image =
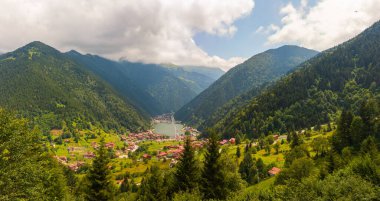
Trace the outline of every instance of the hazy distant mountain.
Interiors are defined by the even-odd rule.
[[[217,68],[213,68],[211,69],[207,67],[187,67],[172,65],[160,65],[162,66],[175,76],[180,79],[187,85],[195,92],[198,94],[204,90],[208,87],[220,77],[224,72],[221,70]]]
[[[176,114],[176,118],[192,125],[199,126],[209,118],[214,115],[219,115],[213,113],[232,99],[250,91],[251,94],[255,94],[255,90],[259,89],[261,85],[279,78],[294,68],[301,63],[317,54],[318,52],[304,48],[293,46],[284,46],[276,49],[272,49],[256,55],[252,57],[243,63],[238,65],[230,70],[194,99],[179,110]]]
[[[69,58],[55,49],[40,42],[33,42],[12,52],[0,56],[0,90],[2,95],[0,97],[0,106],[10,109],[25,116],[31,117],[41,125],[52,128],[59,128],[63,125],[62,120],[66,121],[66,125],[75,125],[79,128],[85,128],[95,124],[101,125],[105,128],[112,128],[117,129],[123,127],[133,130],[138,130],[149,127],[149,122],[147,117],[142,115],[129,101],[118,96],[111,87],[101,79],[90,72],[82,65]]]
[[[187,71],[192,72],[194,72],[202,74],[212,78],[215,80],[219,79],[225,72],[219,68],[210,67],[194,66],[183,66],[182,68]]]
[[[187,84],[185,80],[178,78],[161,66],[152,64],[133,63],[127,61],[119,62],[113,61],[94,55],[82,55],[75,51],[71,51],[66,54],[73,59],[82,64],[88,69],[96,74],[105,80],[116,90],[123,96],[128,99],[137,106],[151,115],[155,115],[164,113],[173,112],[177,110],[186,103],[196,96],[196,91]]]

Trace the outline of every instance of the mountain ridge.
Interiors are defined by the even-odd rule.
[[[379,92],[380,74],[380,34],[380,22],[377,22],[357,36],[341,44],[323,52],[299,66],[294,72],[283,78],[256,97],[238,111],[228,115],[213,126],[227,135],[234,135],[241,132],[248,134],[252,137],[258,137],[261,133],[276,132],[287,132],[297,129],[301,129],[322,124],[332,120],[336,112],[342,109],[350,109],[357,112],[361,102],[358,100],[364,100],[378,97]]]
[[[252,89],[258,87],[267,82],[278,78],[297,66],[299,64],[317,54],[316,51],[294,46],[283,46],[276,49],[271,49],[253,56],[244,62],[231,69],[208,88],[187,104],[180,109],[176,114],[176,118],[186,123],[199,127],[222,106],[232,99],[247,92]]]
[[[23,115],[36,121],[46,121],[47,130],[55,127],[59,128],[62,126],[60,121],[75,122],[82,127],[88,127],[91,123],[100,125],[105,128],[113,127],[119,129],[123,127],[135,131],[149,127],[148,118],[142,115],[127,101],[123,100],[104,82],[88,71],[82,66],[69,58],[64,54],[50,46],[38,41],[34,41],[13,51],[0,56],[0,90],[3,95],[0,99],[0,104],[2,107],[9,108]]]

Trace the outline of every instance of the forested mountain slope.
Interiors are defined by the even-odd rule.
[[[344,108],[356,111],[363,100],[373,97],[379,101],[380,63],[380,22],[378,22],[356,37],[338,46],[325,51],[317,56],[304,63],[293,73],[285,77],[256,97],[251,102],[235,112],[232,112],[214,126],[228,135],[234,135],[240,132],[249,134],[252,137],[257,137],[262,133],[266,133],[270,131],[286,132],[291,130],[304,128],[328,122],[337,111]]]
[[[119,97],[106,83],[85,69],[84,67],[53,48],[46,45],[40,42],[33,42],[12,52],[0,56],[0,91],[2,95],[0,97],[0,106],[9,109],[27,117],[33,118],[42,129],[61,128],[63,125],[75,128],[86,128],[96,124],[105,128],[116,128],[114,129],[126,128],[130,130],[138,130],[149,127],[148,118],[141,115],[139,111],[128,102]]]
[[[142,109],[152,116],[164,113],[177,111],[176,110],[196,96],[196,92],[183,81],[159,65],[136,63],[125,61],[119,62],[113,61],[94,55],[83,55],[71,50],[70,52],[66,53],[69,57],[84,65],[85,67],[105,80],[124,97],[129,99],[138,107]]]
[[[295,46],[284,46],[277,49],[272,49],[256,55],[252,57],[243,63],[234,67],[189,103],[182,107],[176,114],[176,118],[192,125],[198,126],[204,123],[211,116],[221,107],[232,99],[251,90],[260,88],[260,86],[267,82],[277,79],[301,63],[317,54],[316,51],[311,50]]]

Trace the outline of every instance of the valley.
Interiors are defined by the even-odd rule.
[[[0,201],[245,201],[316,200],[321,201],[340,200],[359,201],[380,199],[380,16],[372,11],[380,8],[373,0],[346,2],[340,9],[334,6],[343,4],[337,0],[325,1],[291,1],[283,0],[276,2],[245,0],[223,1],[139,1],[91,2],[79,0],[75,4],[71,1],[22,3],[22,8],[10,1],[4,2],[7,7],[0,12],[0,26],[9,27],[0,37],[4,39],[0,55]],[[256,6],[260,11],[251,12]]]

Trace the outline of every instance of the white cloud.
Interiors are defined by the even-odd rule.
[[[280,10],[280,14],[284,16],[281,21],[281,26],[268,32],[269,35],[268,40],[268,44],[289,43],[295,43],[310,48],[318,50],[324,50],[339,44],[353,37],[380,19],[380,0],[319,0],[316,5],[312,7],[308,7],[307,0],[302,0],[300,5],[297,9],[291,2]],[[261,30],[271,30],[267,27]]]
[[[243,58],[231,58],[226,60],[217,56],[209,55],[195,44],[193,38],[197,33],[202,32],[224,37],[232,36],[237,30],[233,23],[238,19],[247,15],[251,12],[254,6],[253,0],[188,0],[184,1],[162,0],[115,0],[111,1],[103,0],[38,0],[34,1],[24,0],[1,0],[0,5],[0,26],[3,30],[0,36],[1,48],[9,51],[35,40],[39,40],[65,51],[71,49],[102,55],[114,59],[124,58],[133,61],[140,61],[150,63],[168,63],[213,66],[217,66],[227,69],[243,61]]]

